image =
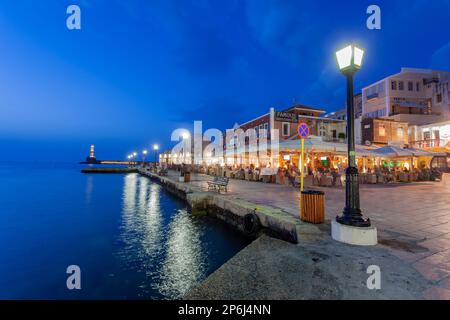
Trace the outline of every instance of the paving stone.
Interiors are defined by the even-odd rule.
[[[371,219],[379,231],[379,235],[395,234],[382,246],[390,250],[404,251],[395,255],[415,269],[427,279],[434,282],[441,281],[450,275],[450,187],[446,187],[438,183],[428,182],[418,183],[387,185],[360,185],[360,200],[363,214]],[[299,213],[299,190],[290,186],[284,186],[230,179],[229,192],[222,195],[225,197],[245,200],[257,204],[266,205],[280,208],[298,219]],[[327,223],[341,214],[344,206],[345,194],[344,188],[325,188],[313,187],[325,192],[325,210]],[[190,184],[207,191],[207,181],[213,178],[205,175],[191,175],[193,180]],[[442,297],[447,295],[446,288],[434,287],[427,290],[427,297]]]

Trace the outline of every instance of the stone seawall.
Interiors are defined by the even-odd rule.
[[[127,168],[129,167],[123,168],[102,168],[97,167],[93,168],[86,168],[81,170],[82,173],[134,173],[138,172],[138,169],[136,168]]]

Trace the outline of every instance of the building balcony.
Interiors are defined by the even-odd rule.
[[[378,97],[379,99],[379,93],[373,93],[366,96],[367,101],[376,100]]]
[[[445,140],[441,139],[430,139],[426,140],[411,141],[409,146],[416,148],[429,148],[440,147],[445,146],[446,142]]]

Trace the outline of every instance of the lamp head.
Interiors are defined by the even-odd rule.
[[[354,45],[350,45],[336,52],[336,56],[339,68],[342,73],[347,74],[353,74],[357,72],[361,67],[364,54],[364,50]]]

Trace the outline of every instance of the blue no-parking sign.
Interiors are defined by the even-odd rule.
[[[305,123],[300,123],[298,127],[298,133],[301,139],[307,139],[309,137],[310,131],[308,125]]]

